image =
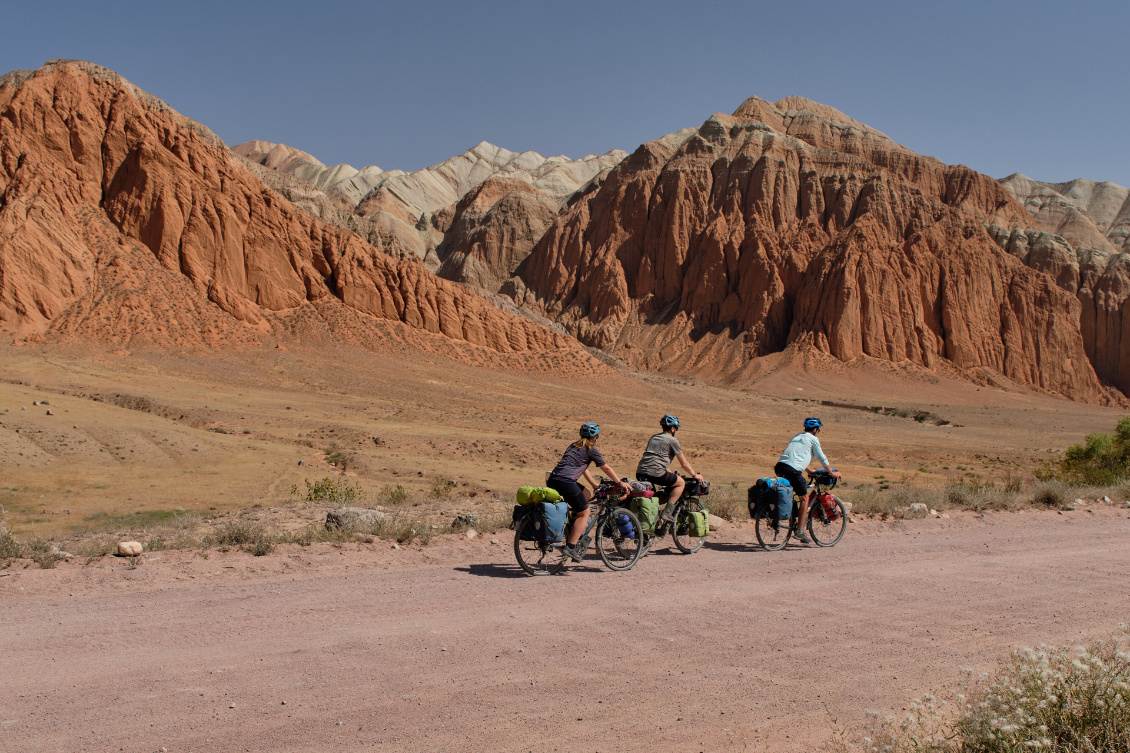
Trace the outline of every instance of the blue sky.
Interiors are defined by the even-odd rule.
[[[644,141],[703,121],[714,112],[731,112],[750,94],[773,100],[797,94],[835,107],[917,151],[1001,177],[1016,171],[1051,182],[1083,177],[1130,185],[1130,96],[1130,2],[793,2],[428,2],[219,3],[63,2],[9,3],[0,69],[35,68],[53,57],[82,58],[107,66],[211,128],[231,145],[254,138],[284,142],[326,161],[412,170],[433,164],[485,140],[510,149],[574,156],[620,148],[630,151]]]

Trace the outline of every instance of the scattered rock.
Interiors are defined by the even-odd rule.
[[[360,543],[372,544],[376,541],[375,537],[371,535],[367,534],[357,534],[354,539]]]
[[[229,704],[229,708],[231,709],[235,709],[236,708],[236,704],[233,702]]]
[[[134,541],[120,541],[117,547],[117,552],[118,556],[137,556],[143,553],[143,546],[140,542]]]
[[[710,530],[720,530],[727,527],[727,521],[720,517],[712,514],[708,514],[708,525]]]
[[[298,466],[303,466],[305,461],[300,459],[298,462]]]
[[[907,518],[923,518],[927,517],[929,510],[926,504],[922,503],[912,503],[909,508]]]
[[[945,513],[940,513],[938,517],[940,518],[938,519],[947,519],[951,516]]]
[[[39,405],[44,406],[49,405],[49,401],[45,400],[41,400],[40,402],[39,400]]]
[[[479,521],[478,515],[468,514],[460,514],[455,517],[451,525],[452,528],[469,527],[476,525]]]
[[[1130,501],[1125,501],[1121,506],[1122,509],[1130,509]]]
[[[368,508],[350,507],[343,507],[327,512],[325,523],[326,529],[350,529],[374,524],[384,520],[385,516],[382,512]]]
[[[391,549],[395,550],[399,550],[401,548],[399,544],[395,542],[391,544]]]
[[[478,535],[477,531],[471,529],[466,531],[465,535],[467,539],[471,540],[475,539]]]
[[[22,405],[21,410],[25,410],[26,412],[27,408],[27,407]]]
[[[46,409],[45,415],[49,416],[53,416],[54,415],[52,411],[53,410],[48,409],[47,411]]]
[[[491,545],[499,545],[500,543],[498,539],[491,539],[490,542]],[[1127,506],[1130,506],[1129,502]]]
[[[1078,498],[1074,500],[1073,505],[1075,507],[1080,507],[1084,505],[1084,501],[1082,499]]]
[[[930,516],[934,516],[934,517],[938,516],[938,511],[934,509],[931,508],[929,511]]]
[[[850,513],[852,509],[852,503],[848,501],[841,500],[845,513]]]
[[[1111,498],[1109,496],[1105,495],[1101,497],[1101,501],[1105,504],[1111,504],[1112,502]]]

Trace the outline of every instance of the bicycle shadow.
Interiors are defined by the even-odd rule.
[[[453,570],[475,576],[501,578],[521,578],[528,577],[524,571],[517,565],[501,565],[494,563],[488,563],[486,564],[470,564],[465,567],[457,567]]]

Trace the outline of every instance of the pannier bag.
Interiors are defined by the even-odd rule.
[[[825,492],[817,497],[826,516],[831,521],[837,521],[840,517],[840,513],[839,508],[836,504],[835,498],[830,494]]]
[[[761,478],[747,491],[747,503],[751,517],[755,519],[763,517],[784,520],[791,516],[792,508],[792,488],[787,479],[771,478]]]
[[[678,533],[695,537],[703,537],[708,535],[709,531],[709,524],[708,513],[706,510],[696,511],[690,511],[684,510],[680,516],[677,529]]]
[[[543,501],[558,502],[562,501],[562,496],[554,489],[547,487],[522,486],[517,490],[516,500],[519,505],[528,505]]]
[[[563,540],[568,508],[567,503],[543,501],[539,503],[541,515],[541,527],[537,528],[539,540],[545,543],[555,543]]]
[[[617,525],[620,534],[625,537],[633,537],[635,534],[634,526],[629,516],[621,513],[616,516]]]
[[[648,532],[653,531],[659,514],[659,504],[656,500],[646,497],[632,497],[630,504],[630,508],[636,515],[643,531]]]

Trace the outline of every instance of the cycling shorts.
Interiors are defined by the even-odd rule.
[[[589,508],[589,501],[585,498],[583,487],[577,481],[573,481],[551,477],[547,482],[547,486],[559,492],[574,512],[581,512]]]
[[[778,477],[787,479],[790,483],[796,495],[803,499],[807,494],[807,485],[802,472],[783,462],[779,462],[775,465],[774,472]]]
[[[637,474],[637,480],[643,482],[647,482],[651,483],[657,487],[672,487],[678,480],[678,475],[672,471],[666,471],[662,476],[654,476],[647,474]]]

